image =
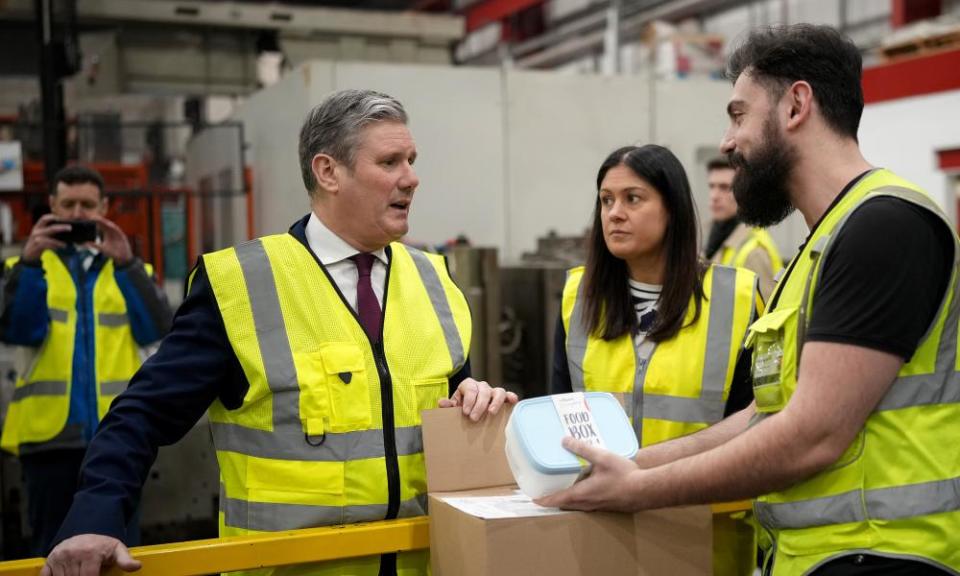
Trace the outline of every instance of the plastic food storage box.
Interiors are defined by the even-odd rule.
[[[577,456],[562,447],[561,442],[567,432],[551,396],[523,400],[516,405],[507,424],[505,449],[508,462],[514,477],[522,492],[533,499],[545,496],[572,486],[583,470],[583,466]],[[638,450],[638,443],[635,434],[621,405],[611,394],[599,392],[588,392],[583,394],[590,411],[597,432],[602,439],[607,450],[626,458],[633,458]]]

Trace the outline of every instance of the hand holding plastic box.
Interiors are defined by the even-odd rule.
[[[507,424],[505,450],[508,462],[515,480],[523,493],[532,498],[539,498],[571,487],[588,465],[561,445],[562,437],[569,436],[596,445],[625,458],[634,458],[639,448],[635,434],[621,405],[610,393],[588,392],[534,398],[521,401],[515,407]]]

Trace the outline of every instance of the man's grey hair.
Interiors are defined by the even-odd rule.
[[[312,170],[312,160],[318,154],[327,154],[352,169],[361,131],[367,125],[374,122],[391,121],[407,124],[408,117],[401,103],[389,95],[375,91],[350,89],[339,91],[331,95],[309,112],[301,128],[299,144],[299,156],[303,182],[308,192],[312,195],[317,191],[318,186]]]

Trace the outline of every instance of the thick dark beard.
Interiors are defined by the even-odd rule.
[[[764,143],[749,160],[736,151],[728,155],[730,164],[736,170],[732,186],[732,190],[738,205],[738,218],[751,226],[766,227],[779,223],[792,213],[795,207],[791,204],[787,187],[787,183],[795,163],[795,155],[793,151],[773,129],[773,121],[768,121],[764,134]]]

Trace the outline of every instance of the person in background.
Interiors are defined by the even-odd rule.
[[[799,209],[811,232],[776,287],[766,314],[751,326],[748,341],[753,353],[755,404],[702,432],[642,450],[634,462],[575,442],[564,445],[592,463],[592,476],[572,488],[539,501],[544,505],[586,510],[636,510],[755,498],[754,510],[767,546],[764,573],[776,576],[954,575],[960,573],[960,391],[957,364],[960,300],[957,291],[960,244],[948,218],[924,190],[890,171],[872,166],[863,156],[856,137],[863,108],[861,53],[854,43],[830,26],[802,24],[753,31],[731,54],[727,69],[734,88],[726,109],[731,122],[720,147],[737,171],[733,186],[743,221],[767,227]]]
[[[48,549],[71,504],[85,451],[112,400],[123,391],[141,363],[140,348],[157,342],[170,328],[172,313],[165,295],[153,276],[152,267],[134,256],[127,238],[117,225],[106,218],[108,204],[101,175],[87,167],[76,165],[61,169],[54,177],[49,198],[50,213],[41,217],[31,231],[21,255],[6,260],[3,275],[3,308],[0,317],[0,341],[24,348],[27,358],[3,424],[1,448],[19,456],[26,490],[33,552],[38,555]],[[93,220],[99,229],[99,239],[77,245],[59,240],[56,235],[71,231],[67,220]],[[128,543],[137,544],[139,532],[134,516],[122,533]]]
[[[621,148],[611,153],[599,168],[594,212],[586,266],[568,271],[555,338],[551,393],[601,391],[622,395],[641,447],[697,432],[748,406],[752,400],[749,355],[742,350],[748,327],[764,309],[753,271],[703,263],[698,256],[697,219],[688,181],[680,161],[665,147],[648,145]],[[746,559],[731,558],[734,549],[752,549],[752,533],[747,529],[747,545],[718,541],[715,557],[718,573],[733,574],[737,565],[752,567],[753,553]]]
[[[762,295],[767,300],[772,293],[776,276],[783,269],[783,263],[775,243],[769,234],[761,228],[749,226],[741,222],[737,215],[737,203],[732,191],[734,169],[726,158],[719,157],[710,161],[707,166],[710,206],[712,221],[705,248],[705,257],[713,263],[748,268],[757,274]]]
[[[388,95],[368,90],[345,90],[332,94],[308,114],[299,133],[300,170],[312,209],[285,233],[264,237],[200,257],[170,334],[112,407],[90,449],[78,492],[42,574],[97,574],[101,566],[117,565],[128,572],[139,567],[119,538],[159,447],[178,441],[208,409],[220,470],[220,535],[234,536],[425,515],[426,482],[420,425],[422,409],[457,406],[474,421],[518,400],[516,395],[470,378],[471,317],[465,298],[450,277],[444,259],[401,244],[419,180],[413,166],[418,154],[402,104]],[[428,574],[429,551],[417,550],[250,573],[375,576]]]

